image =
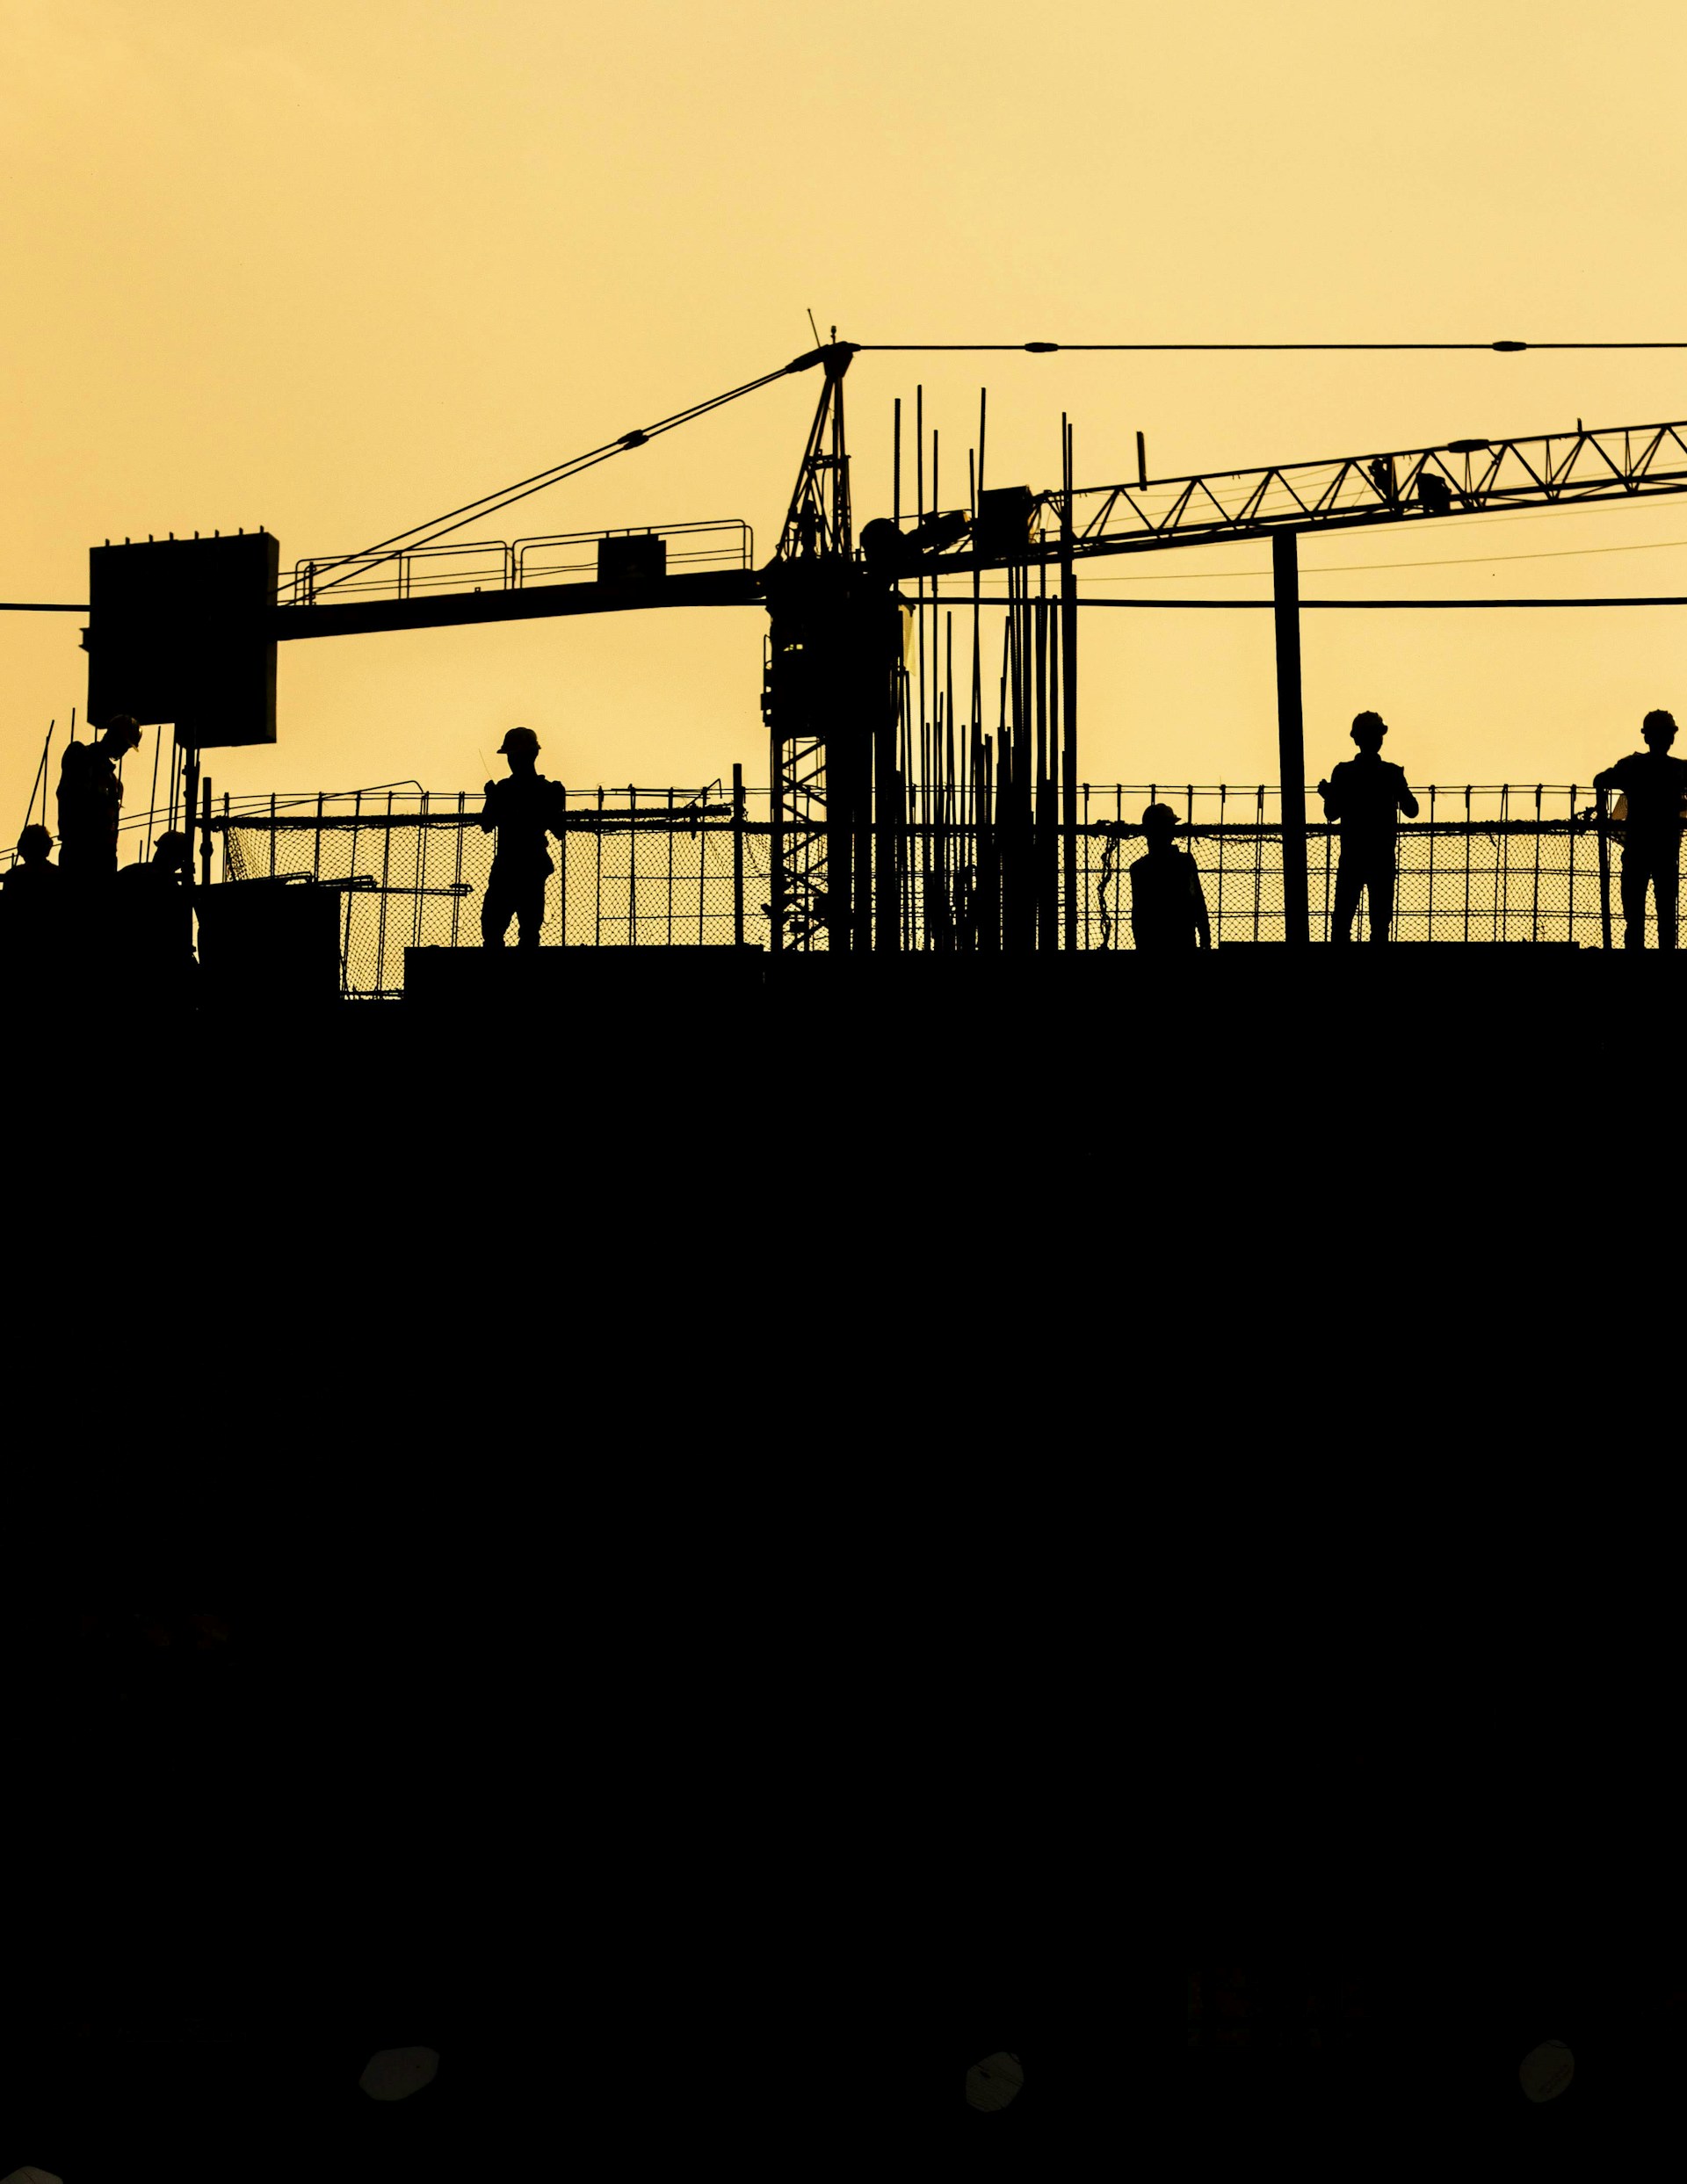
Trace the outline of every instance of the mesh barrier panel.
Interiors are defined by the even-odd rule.
[[[293,875],[344,886],[341,914],[343,984],[349,994],[372,997],[402,992],[406,947],[482,945],[481,909],[495,855],[495,838],[480,826],[481,797],[383,799],[368,811],[240,815],[224,824],[225,871],[230,880]],[[731,944],[735,937],[734,832],[728,806],[718,803],[688,813],[685,792],[636,802],[594,796],[570,811],[563,837],[549,845],[554,871],[546,884],[540,946]],[[764,820],[742,828],[747,939],[764,939],[767,922],[760,907],[769,894],[769,828]],[[518,929],[512,920],[506,939],[515,945]]]
[[[221,823],[228,880],[300,875],[340,886],[344,990],[370,998],[401,992],[406,947],[481,945],[481,912],[496,845],[481,826],[479,796],[320,799],[316,807],[226,814]],[[1502,789],[1420,792],[1421,817],[1400,829],[1393,937],[1402,942],[1601,942],[1598,837],[1590,813],[1576,811],[1572,792]],[[555,870],[547,884],[541,945],[724,945],[735,937],[734,828],[730,806],[716,792],[594,792],[571,798],[565,836],[550,846]],[[1279,943],[1284,937],[1282,835],[1271,791],[1161,790],[1184,821],[1179,840],[1200,869],[1215,944]],[[1140,827],[1119,816],[1148,790],[1087,790],[1077,837],[1078,946],[1090,950],[1130,948],[1128,864],[1143,850]],[[908,825],[900,836],[903,944],[922,950],[942,924],[937,900],[963,900],[976,855],[973,830]],[[742,835],[744,939],[767,945],[771,835],[765,792],[748,792]],[[1336,828],[1307,826],[1308,888],[1313,939],[1329,938],[1339,844]],[[1610,852],[1613,942],[1621,944],[1621,828],[1613,829]],[[1648,902],[1646,945],[1656,946],[1655,917]],[[1369,929],[1362,904],[1354,938]],[[1063,924],[1064,879],[1055,887]]]

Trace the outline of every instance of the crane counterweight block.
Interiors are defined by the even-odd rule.
[[[90,555],[87,719],[96,727],[123,713],[141,724],[174,723],[180,741],[201,748],[272,743],[276,740],[276,638],[272,622],[279,553],[276,538],[261,531],[204,539],[154,540],[93,548]]]

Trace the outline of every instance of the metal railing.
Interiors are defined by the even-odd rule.
[[[601,542],[655,537],[664,542],[667,572],[754,568],[754,539],[751,526],[738,518],[539,536],[513,541],[465,541],[300,560],[282,589],[281,604],[311,606],[322,589],[335,598],[411,597],[433,594],[521,589],[531,584],[597,581]]]
[[[226,879],[306,878],[341,888],[343,982],[347,994],[377,998],[402,991],[405,947],[481,945],[481,911],[496,842],[481,826],[481,794],[389,791],[226,805],[214,817]],[[768,942],[771,836],[766,789],[745,790],[742,818],[735,819],[730,787],[718,780],[703,788],[564,790],[567,819],[546,887],[541,946],[680,946]],[[1589,791],[1558,785],[1421,787],[1419,820],[1401,826],[1397,844],[1394,937],[1401,942],[1601,942],[1597,834]],[[1172,804],[1200,873],[1216,945],[1268,944],[1283,939],[1281,824],[1273,788],[1155,785],[1084,786],[1077,835],[1078,946],[1093,951],[1131,948],[1128,864],[1140,851],[1140,812],[1150,800]],[[916,814],[898,832],[902,944],[917,953],[965,944],[970,835],[950,828],[934,858],[934,829]],[[1322,821],[1307,825],[1313,940],[1329,938],[1339,831]],[[1612,828],[1611,910],[1621,938],[1615,873],[1622,829]],[[1655,917],[1648,907],[1647,945],[1656,946]],[[821,932],[798,944],[824,948]]]

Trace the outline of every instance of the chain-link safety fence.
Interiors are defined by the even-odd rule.
[[[222,879],[308,878],[340,889],[343,982],[347,995],[374,998],[402,992],[406,947],[481,945],[481,910],[496,844],[481,825],[481,794],[388,792],[252,800],[213,816],[223,846]],[[718,782],[701,791],[633,788],[568,792],[565,832],[553,844],[540,945],[633,946],[768,943],[771,837],[767,791],[745,790],[742,818],[735,816],[731,792]],[[1503,785],[1418,788],[1419,818],[1399,829],[1393,937],[1400,942],[1574,942],[1596,947],[1602,941],[1598,837],[1591,792],[1579,787]],[[1282,827],[1274,788],[1146,785],[1082,787],[1076,836],[1079,948],[1130,949],[1129,864],[1141,850],[1140,812],[1150,800],[1172,804],[1182,823],[1178,841],[1197,861],[1217,945],[1282,941]],[[929,825],[916,812],[898,835],[901,942],[915,951],[952,943],[972,878],[975,844],[969,828]],[[1321,821],[1307,825],[1312,938],[1329,939],[1340,831]],[[1621,945],[1621,825],[1609,829],[1612,941]],[[1053,844],[1060,866],[1058,927],[1064,930],[1064,857]],[[1656,946],[1655,916],[1648,903],[1646,945]],[[1353,937],[1368,930],[1363,904]],[[824,947],[822,932],[801,944]]]

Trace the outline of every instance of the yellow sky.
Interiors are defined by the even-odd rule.
[[[105,538],[266,524],[283,561],[356,547],[777,365],[810,344],[806,310],[854,341],[1687,338],[1678,222],[1687,177],[1679,109],[1687,16],[1665,2],[1214,0],[1186,8],[1086,0],[1041,11],[995,0],[0,0],[0,218],[6,278],[0,363],[8,436],[0,597],[85,599],[88,547]],[[848,381],[857,521],[888,509],[891,401],[920,382],[957,480],[987,383],[993,481],[1057,484],[1061,412],[1074,417],[1080,483],[1132,477],[1140,428],[1154,475],[1687,415],[1687,354],[1287,358],[860,357]],[[765,779],[757,609],[359,638],[280,649],[279,746],[207,757],[218,790],[338,789],[413,777],[432,789],[478,788],[512,721],[539,729],[545,770],[574,785],[699,785],[740,762]],[[1343,756],[1352,712],[1376,706],[1415,781],[1578,780],[1636,742],[1644,710],[1687,705],[1673,609],[1603,613],[1306,618],[1308,775]],[[1083,626],[1082,770],[1092,781],[1275,779],[1271,617],[1093,613]],[[1308,596],[1687,592],[1687,495],[1630,510],[1377,530],[1303,546]],[[496,536],[737,516],[771,552],[819,383],[793,380],[509,512]],[[19,824],[47,720],[85,702],[77,617],[4,617],[0,828]],[[1097,589],[1263,597],[1270,550],[1249,546],[1091,567]]]

